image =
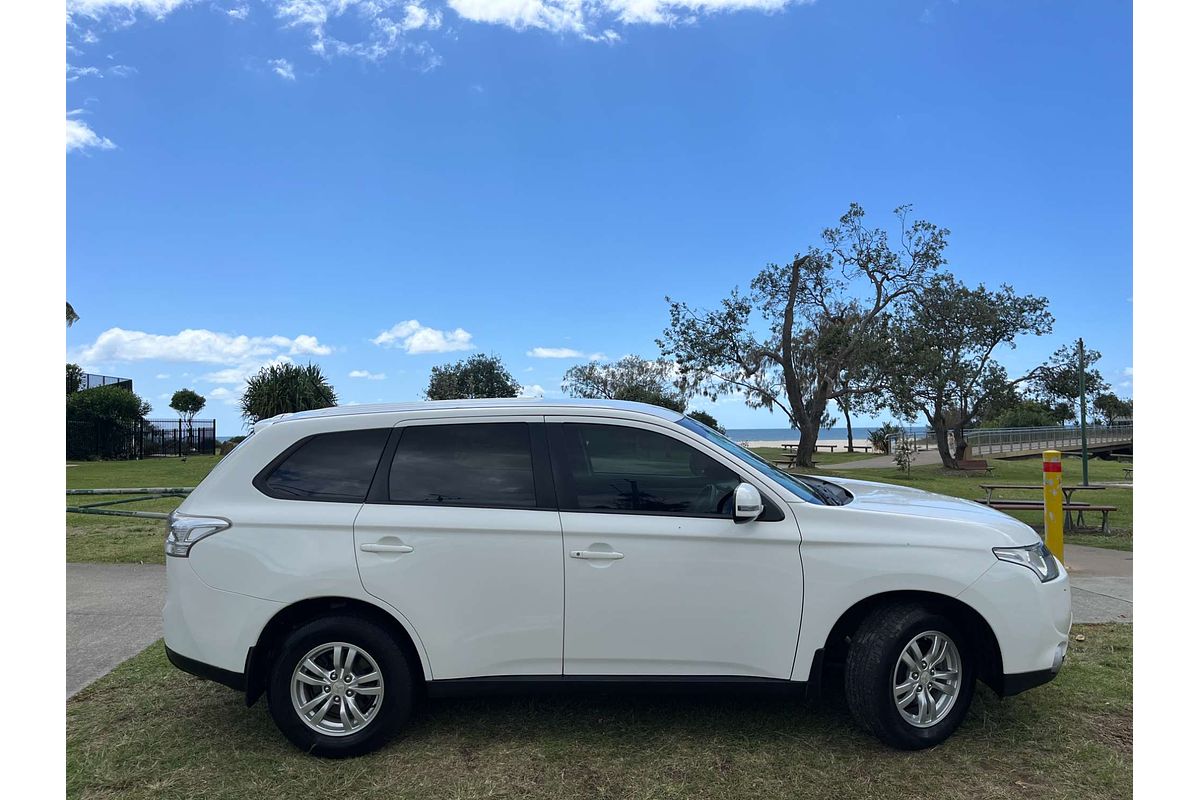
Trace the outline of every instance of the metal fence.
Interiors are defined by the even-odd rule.
[[[116,386],[133,392],[133,383],[132,379],[88,373],[84,373],[81,378],[78,390],[80,391],[105,386]]]
[[[119,422],[108,420],[71,420],[67,419],[66,456],[68,460],[110,460],[137,459],[159,456],[181,456],[195,454],[216,454],[216,420],[192,420],[190,424],[181,419],[169,420],[155,420],[145,419],[129,422]]]
[[[1082,447],[1082,432],[1078,426],[1045,426],[1025,428],[979,428],[966,431],[965,436],[973,455],[997,454],[1007,452],[1043,451],[1049,449],[1067,450]],[[1102,426],[1087,426],[1087,438],[1090,445],[1100,445],[1133,442],[1133,424],[1129,424]]]

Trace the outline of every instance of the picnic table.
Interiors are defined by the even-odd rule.
[[[991,504],[993,492],[1000,489],[1029,490],[1043,490],[1043,484],[980,484],[980,488],[986,492],[986,504]],[[1092,491],[1107,488],[1102,486],[1088,486],[1074,485],[1074,486],[1061,486],[1064,496],[1064,501],[1068,504],[1072,502],[1072,494],[1077,491]]]
[[[1086,511],[1095,511],[1102,513],[1102,520],[1101,533],[1109,533],[1108,517],[1110,512],[1118,510],[1116,506],[1106,505],[1095,505],[1084,503],[1064,503],[1063,508],[1065,515],[1065,529],[1073,531],[1072,514],[1077,514],[1079,518],[1078,524],[1082,527],[1082,514]],[[1044,502],[1039,500],[998,500],[986,505],[997,510],[1018,511],[1039,511],[1044,510]]]
[[[1083,526],[1083,513],[1086,509],[1099,511],[1103,514],[1102,531],[1108,532],[1108,513],[1116,509],[1111,506],[1095,506],[1085,503],[1074,503],[1071,496],[1077,491],[1095,491],[1104,490],[1105,486],[1091,486],[1074,485],[1061,487],[1064,495],[1065,529],[1072,530],[1076,524]],[[993,492],[1002,489],[1025,490],[1041,490],[1045,487],[1040,484],[979,484],[986,493],[986,498],[978,502],[1002,510],[1039,510],[1044,508],[1044,502],[1040,500],[1008,499],[993,498]],[[1073,520],[1072,513],[1076,516]]]

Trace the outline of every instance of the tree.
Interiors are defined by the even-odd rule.
[[[67,419],[73,421],[101,421],[125,423],[135,422],[150,413],[151,405],[128,389],[110,385],[76,392],[68,396],[66,402]]]
[[[1010,380],[1005,368],[995,361],[995,351],[1003,345],[1014,348],[1016,337],[1027,334],[1040,335],[1050,332],[1053,324],[1046,298],[1032,295],[1020,296],[1007,284],[996,292],[989,291],[982,285],[972,290],[949,275],[938,275],[925,290],[906,299],[892,334],[895,353],[889,373],[888,398],[893,412],[906,419],[922,413],[933,429],[942,464],[955,470],[967,451],[965,430],[989,404],[1008,396],[1013,387],[1038,375],[1038,370]],[[949,433],[955,436],[955,450],[950,450]]]
[[[698,310],[669,298],[670,321],[658,346],[676,362],[686,390],[712,398],[728,393],[742,393],[750,406],[781,410],[799,434],[797,464],[810,466],[828,404],[844,397],[869,396],[882,390],[889,357],[887,344],[890,312],[897,302],[921,289],[942,265],[949,231],[926,221],[908,222],[909,206],[895,209],[900,228],[900,248],[892,248],[884,230],[864,227],[864,209],[853,203],[837,225],[822,232],[823,248],[812,248],[783,265],[770,264],[753,279],[748,297],[735,288],[716,310]],[[759,333],[751,319],[756,311],[763,319],[767,331]]]
[[[66,303],[66,323],[67,327],[71,327],[80,318],[71,305],[68,300]]]
[[[206,399],[191,389],[185,388],[177,391],[173,394],[169,406],[178,413],[180,417],[190,425],[197,413],[202,410],[206,403]]]
[[[291,413],[334,406],[337,402],[336,394],[318,366],[312,362],[303,366],[287,362],[266,365],[248,381],[240,402],[243,417],[251,423],[285,413]]]
[[[177,391],[173,394],[170,403],[170,407],[177,412],[182,420],[186,422],[189,442],[192,440],[192,423],[195,416],[206,405],[206,399],[191,389],[185,388]]]
[[[1079,403],[1079,353],[1077,343],[1063,345],[1054,352],[1040,370],[1037,380],[1033,383],[1033,391],[1036,397],[1056,409],[1062,421],[1078,419]],[[1100,394],[1110,391],[1110,387],[1100,371],[1094,366],[1103,355],[1097,350],[1084,349],[1084,384],[1085,396],[1090,399],[1088,405],[1094,407],[1094,398]]]
[[[66,364],[66,393],[68,396],[80,390],[84,379],[84,373],[82,369],[78,364],[72,363]]]
[[[1128,419],[1133,417],[1133,405],[1132,400],[1122,400],[1109,391],[1098,395],[1093,402],[1093,406],[1106,425],[1113,425],[1117,419]]]
[[[507,369],[498,356],[479,353],[457,363],[433,367],[425,394],[426,400],[442,400],[488,398],[516,398],[521,392],[522,386]]]
[[[1050,426],[1060,424],[1060,420],[1055,409],[1040,401],[1032,399],[1023,399],[991,418],[985,418],[982,427],[1007,428],[1035,427]]]
[[[690,418],[705,425],[723,435],[726,433],[726,429],[720,425],[712,415],[702,410],[693,410],[686,413]]]
[[[681,412],[686,408],[687,396],[674,382],[674,365],[667,359],[647,360],[635,355],[628,355],[615,362],[604,364],[593,362],[574,366],[567,371],[562,382],[563,390],[574,397],[642,402]]]

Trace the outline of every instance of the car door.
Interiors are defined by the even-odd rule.
[[[561,674],[563,620],[563,575],[561,527],[554,500],[542,417],[499,416],[461,418],[402,423],[394,429],[380,468],[354,526],[356,553],[364,589],[394,607],[409,620],[423,643],[434,679],[526,674]]]
[[[803,592],[798,527],[785,503],[773,503],[758,521],[735,523],[730,506],[733,488],[747,476],[721,454],[703,450],[670,426],[615,419],[547,417],[564,535],[565,595],[564,673],[570,675],[692,675],[790,678],[799,630]]]

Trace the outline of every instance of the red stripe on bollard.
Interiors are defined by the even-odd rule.
[[[1043,472],[1062,472],[1062,467],[1061,463],[1043,462]]]

